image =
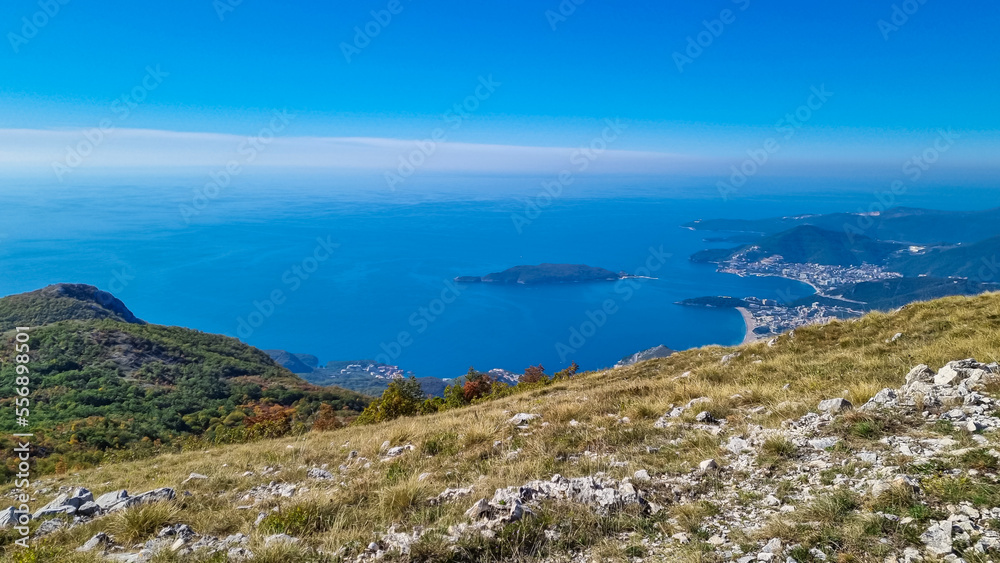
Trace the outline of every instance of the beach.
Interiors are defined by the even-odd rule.
[[[736,307],[735,309],[742,315],[746,328],[744,338],[742,343],[745,344],[757,340],[757,335],[753,332],[757,325],[752,315],[749,310],[743,307]]]

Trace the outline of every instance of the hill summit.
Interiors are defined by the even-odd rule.
[[[123,302],[110,293],[90,285],[80,284],[59,283],[37,290],[0,299],[0,332],[11,330],[17,326],[38,326],[66,320],[80,320],[107,319],[135,324],[146,324],[128,309]]]

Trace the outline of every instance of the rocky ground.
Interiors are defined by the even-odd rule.
[[[506,541],[512,528],[539,525],[545,541],[557,542],[565,529],[546,523],[579,509],[606,519],[625,514],[651,523],[646,532],[625,531],[613,538],[634,561],[782,561],[977,562],[1000,561],[1000,459],[995,432],[1000,423],[994,390],[1000,389],[999,366],[969,359],[951,362],[935,372],[923,364],[912,368],[899,389],[883,389],[859,407],[838,396],[820,402],[813,411],[769,429],[753,423],[755,415],[769,408],[737,395],[729,399],[742,406],[719,420],[711,414],[712,400],[696,398],[665,413],[651,425],[668,437],[662,448],[682,448],[691,442],[707,443],[715,454],[685,473],[654,467],[627,467],[630,476],[614,478],[603,472],[574,477],[554,475],[495,490],[481,490],[476,482],[446,489],[425,501],[428,506],[461,505],[465,515],[446,529],[408,528],[402,524],[377,532],[367,546],[329,550],[310,546],[316,561],[351,561],[404,560],[432,538],[453,554],[470,541]],[[193,473],[175,488],[160,488],[132,496],[122,489],[95,497],[87,488],[46,489],[44,480],[32,496],[47,504],[29,516],[12,507],[0,513],[0,528],[32,519],[36,538],[78,526],[110,521],[114,515],[184,498],[191,483],[207,477]],[[200,534],[189,525],[175,523],[158,530],[153,538],[138,544],[121,540],[111,528],[97,533],[77,549],[112,561],[149,562],[168,552],[182,560],[189,555],[225,554],[223,561],[253,561],[255,549],[307,542],[284,533],[235,534],[220,538]],[[273,501],[293,498],[313,488],[344,486],[346,475],[375,468],[402,456],[420,455],[411,444],[384,444],[376,459],[348,451],[339,466],[304,467],[306,480],[285,482],[286,468],[266,465],[249,472],[272,481],[237,493],[234,510],[259,511],[255,527],[269,516]],[[593,547],[557,551],[538,550],[539,558],[554,561],[604,560]],[[514,433],[528,434],[548,423],[539,413],[512,413],[507,425]],[[585,450],[570,461],[582,463],[599,455]],[[633,425],[627,418],[616,418],[607,424]],[[610,459],[610,467],[629,465]]]

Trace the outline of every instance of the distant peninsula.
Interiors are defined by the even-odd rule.
[[[623,272],[616,273],[606,269],[602,268],[576,264],[558,264],[545,263],[538,265],[522,265],[513,267],[501,272],[491,273],[484,276],[461,276],[454,278],[457,283],[490,283],[506,285],[518,284],[527,285],[555,284],[606,281],[614,281],[626,278],[635,277]]]

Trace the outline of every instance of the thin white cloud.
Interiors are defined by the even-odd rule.
[[[285,137],[279,134],[260,139],[230,134],[116,128],[106,132],[90,129],[0,129],[0,171],[48,180],[65,180],[89,172],[101,174],[118,170],[158,173],[175,169],[214,171],[236,164],[243,171],[286,169],[335,173],[339,171],[382,175],[414,173],[434,172],[484,174],[539,174],[554,177],[564,171],[609,174],[708,176],[717,179],[727,177],[759,152],[768,130],[735,133],[715,130],[696,132],[667,127],[661,146],[679,149],[663,152],[622,150],[623,141],[611,141],[603,151],[585,152],[584,147],[602,148],[599,135],[579,146],[565,147],[507,145],[365,137]],[[876,143],[868,136],[849,132],[835,139],[821,131],[803,131],[768,158],[758,171],[760,175],[846,175],[870,172],[899,176],[901,165],[927,148],[939,132],[897,133],[890,142]],[[934,168],[996,173],[998,165],[992,157],[1000,145],[994,133],[967,132]],[[858,141],[858,136],[870,139],[867,145]]]
[[[283,137],[279,134],[268,140],[226,134],[137,129],[115,129],[105,133],[94,130],[62,130],[0,129],[0,167],[44,171],[51,174],[54,169],[69,170],[69,174],[77,170],[115,168],[223,167],[232,162],[249,167],[282,167],[388,171],[407,170],[406,159],[419,170],[458,172],[554,173],[565,167],[576,169],[586,160],[594,171],[617,173],[660,173],[683,172],[699,165],[701,159],[691,156],[659,152],[616,150],[612,141],[601,151],[602,142],[595,140],[596,151],[584,154],[579,147],[544,147],[421,141],[362,137]]]

